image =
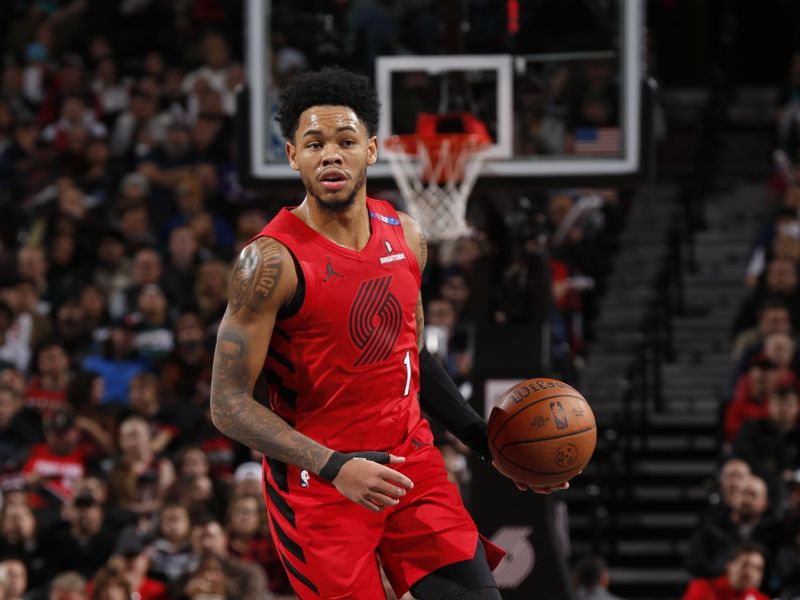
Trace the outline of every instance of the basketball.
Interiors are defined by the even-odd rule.
[[[534,378],[519,383],[505,392],[491,413],[488,425],[490,448],[494,460],[501,470],[515,480],[533,487],[551,487],[567,481],[579,473],[588,463],[595,449],[597,431],[594,415],[586,399],[574,388],[560,381],[546,378]]]

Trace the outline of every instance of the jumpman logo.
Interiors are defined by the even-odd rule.
[[[331,278],[335,276],[338,277],[343,278],[343,275],[335,271],[332,265],[331,258],[327,256],[327,260],[326,273],[324,280],[323,278],[323,283],[328,281]]]

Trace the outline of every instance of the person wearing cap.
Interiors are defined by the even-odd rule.
[[[123,575],[132,592],[131,597],[138,593],[139,600],[164,600],[168,599],[167,588],[162,582],[149,578],[147,574],[150,564],[149,548],[136,533],[127,533],[123,532],[107,565]],[[91,596],[92,582],[89,586]]]
[[[22,470],[28,484],[34,490],[29,498],[35,507],[44,507],[55,500],[60,503],[69,501],[74,484],[86,474],[87,454],[85,449],[79,446],[80,433],[76,424],[76,416],[73,408],[65,406],[45,417],[44,424],[45,442],[33,446]]]
[[[91,578],[99,568],[104,565],[114,550],[118,532],[105,520],[105,510],[99,499],[90,490],[86,489],[77,494],[67,506],[64,512],[65,520],[44,534],[41,541],[42,554],[45,560],[47,581],[63,571],[74,570],[84,577]]]

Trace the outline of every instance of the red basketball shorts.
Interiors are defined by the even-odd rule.
[[[412,480],[414,485],[396,506],[373,512],[345,498],[332,485],[293,466],[267,459],[264,466],[264,485],[271,533],[296,593],[301,600],[324,599],[376,600],[385,597],[378,567],[380,561],[395,593],[400,597],[415,583],[430,573],[446,565],[473,558],[478,536],[475,524],[463,505],[457,487],[449,481],[441,454],[432,444],[432,437],[427,424],[423,422],[405,443],[390,453],[407,458],[404,463],[392,466]],[[482,537],[490,567],[494,569],[505,553]]]

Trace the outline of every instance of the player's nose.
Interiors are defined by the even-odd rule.
[[[342,163],[342,157],[337,145],[333,144],[327,144],[323,147],[322,160],[323,165],[329,165],[334,164],[338,165]]]

